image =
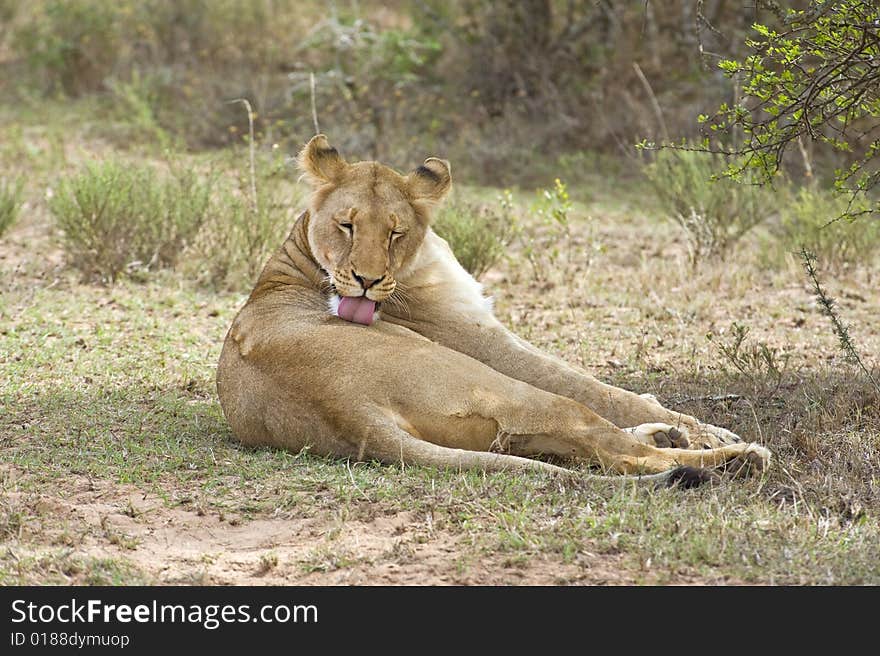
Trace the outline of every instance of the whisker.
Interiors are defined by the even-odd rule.
[[[415,298],[404,289],[402,289],[398,286],[392,294],[392,296],[396,295],[405,301],[410,301],[415,302]]]
[[[390,308],[399,310],[402,312],[404,308],[402,303],[401,303],[400,299],[394,298],[394,294],[393,294],[387,298],[382,302],[390,307]]]
[[[405,312],[407,319],[411,320],[412,318],[411,312],[407,300],[395,290],[386,300],[386,302],[393,307],[399,308],[403,312]]]
[[[323,293],[330,293],[336,290],[334,284],[333,285],[330,274],[326,274],[321,282],[321,286],[320,291]]]

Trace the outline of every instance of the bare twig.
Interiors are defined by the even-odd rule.
[[[346,466],[351,482],[354,487],[366,500],[370,501],[371,499],[357,483],[354,477],[350,462],[350,458],[346,460]]]
[[[758,418],[754,405],[751,400],[746,399],[746,403],[747,403],[752,413],[755,423],[759,438],[759,443],[765,443],[762,429],[760,420]]]
[[[662,110],[649,82],[637,63],[633,62],[632,66],[637,76],[648,94],[651,104],[659,125],[661,129],[661,133],[665,142],[670,143],[669,135],[663,115]]]
[[[811,181],[813,180],[813,171],[809,155],[804,145],[802,135],[798,135],[796,142],[803,160],[805,170],[804,174],[807,179]]]
[[[256,185],[255,156],[255,141],[253,111],[250,102],[244,98],[233,99],[230,103],[242,103],[245,107],[247,112],[249,124],[249,148],[250,170],[251,194],[251,199],[252,209],[254,213],[258,213],[258,201]]]
[[[686,397],[676,400],[679,402],[694,402],[698,401],[703,402],[720,402],[735,401],[743,399],[744,397],[738,394],[725,394],[721,395],[714,395],[698,396]]]
[[[315,77],[313,72],[310,72],[310,85],[311,107],[315,135],[320,134],[316,106],[316,90]]]

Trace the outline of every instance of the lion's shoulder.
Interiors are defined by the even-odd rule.
[[[457,260],[448,242],[432,231],[428,231],[417,260],[417,267],[412,274],[413,282],[418,285],[423,285],[432,290],[436,298],[431,300],[444,301],[468,313],[482,314],[493,310],[493,299],[484,295],[483,285],[467,272]]]

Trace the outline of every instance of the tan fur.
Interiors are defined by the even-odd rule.
[[[315,190],[309,209],[300,216],[286,241],[266,265],[254,289],[229,330],[220,359],[217,383],[221,404],[235,435],[244,443],[364,459],[482,470],[533,469],[567,473],[571,471],[528,457],[542,455],[594,463],[617,473],[642,475],[672,470],[675,466],[714,467],[745,457],[760,468],[768,465],[770,453],[761,446],[742,443],[736,435],[664,408],[654,399],[603,384],[581,370],[539,350],[507,330],[492,314],[479,285],[459,266],[447,244],[430,229],[430,210],[452,186],[449,163],[432,157],[406,177],[376,162],[346,163],[321,134],[310,141],[299,156],[300,166]],[[379,320],[369,326],[350,323],[331,314],[328,303],[334,291],[343,296],[361,296],[367,283],[366,296],[381,303]]]

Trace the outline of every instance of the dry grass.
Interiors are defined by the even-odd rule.
[[[21,182],[16,180],[10,180],[0,179],[0,237],[14,223],[21,208]]]

